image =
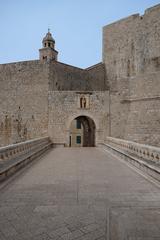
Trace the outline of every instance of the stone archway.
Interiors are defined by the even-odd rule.
[[[75,118],[71,123],[70,127],[69,142],[69,146],[72,147],[94,147],[95,145],[95,133],[96,127],[94,122],[90,117],[81,115]]]

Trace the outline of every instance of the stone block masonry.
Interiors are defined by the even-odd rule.
[[[159,123],[160,115],[159,106],[160,70],[160,5],[146,10],[143,16],[136,14],[104,27],[103,30],[103,61],[105,64],[107,74],[107,78],[109,82],[111,99],[110,103],[111,121],[111,136],[126,139],[133,141],[159,146],[160,138],[160,121]]]
[[[19,142],[29,139],[39,137],[48,136],[48,64],[42,63],[39,61],[29,61],[27,62],[23,62],[7,64],[0,65],[0,119],[0,144],[1,146]]]
[[[40,60],[13,63],[0,65],[0,146],[16,143],[30,139],[41,137],[50,136],[54,143],[68,146],[69,132],[69,127],[73,119],[81,115],[90,117],[95,122],[96,128],[96,143],[104,141],[107,136],[129,140],[144,144],[148,144],[156,146],[160,146],[160,96],[159,92],[160,86],[160,4],[154,7],[146,10],[144,15],[135,14],[126,18],[111,24],[103,28],[103,61],[89,68],[83,69],[56,61],[58,52],[54,49],[55,41],[50,32],[48,32],[43,40],[43,47],[40,51],[47,51],[44,56],[41,55]],[[79,109],[78,100],[83,94],[90,102],[86,109]]]
[[[108,133],[109,129],[108,128],[109,116],[108,101],[109,95],[108,91],[99,91],[89,92],[89,108],[85,109],[81,109],[79,105],[79,92],[71,91],[50,91],[49,96],[49,135],[54,143],[60,143],[69,146],[69,133],[72,121],[77,117],[82,116],[87,116],[91,118],[94,122],[96,127],[96,143],[103,141]]]

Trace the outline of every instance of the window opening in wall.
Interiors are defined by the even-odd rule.
[[[76,138],[76,142],[77,144],[81,144],[81,136],[77,136]]]

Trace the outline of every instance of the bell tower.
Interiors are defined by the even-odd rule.
[[[55,40],[53,38],[51,32],[50,34],[50,29],[48,29],[48,31],[45,37],[44,37],[42,42],[43,48],[39,49],[39,56],[40,60],[50,60],[57,61],[58,52],[55,49]]]

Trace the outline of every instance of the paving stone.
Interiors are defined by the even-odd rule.
[[[110,212],[110,239],[123,239],[129,237],[132,239],[136,239],[140,238],[144,240],[148,238],[152,239],[157,238],[160,236],[160,209],[151,207],[152,208],[138,207],[138,209],[135,205],[135,207],[116,207],[111,209]]]
[[[33,235],[32,240],[51,240],[51,238],[47,235],[49,234],[42,233],[44,234],[40,234],[36,236],[34,236]]]
[[[0,240],[6,240],[6,239],[2,232],[0,230]]]
[[[61,236],[65,234],[70,234],[71,233],[67,227],[62,227],[60,228],[59,228],[53,231],[49,232],[49,236],[54,237]]]
[[[83,236],[84,235],[83,232],[82,232],[78,230],[68,233],[65,234],[60,237],[64,240],[73,240],[78,238],[79,237]]]
[[[72,232],[76,230],[81,229],[86,226],[84,223],[78,222],[74,222],[66,225],[68,229]]]
[[[80,229],[82,232],[87,233],[88,233],[100,228],[101,227],[97,224],[90,224],[85,227]]]
[[[79,238],[76,239],[79,240],[96,240],[100,238],[105,237],[104,234],[105,233],[100,232],[102,231],[97,230],[86,234]]]
[[[56,148],[42,159],[38,161],[30,168],[25,171],[11,182],[3,191],[0,196],[0,229],[3,239],[8,240],[26,240],[30,239],[35,240],[45,239],[62,240],[66,239],[87,240],[103,240],[108,229],[108,223],[111,228],[123,229],[123,222],[132,233],[137,230],[128,227],[137,221],[136,216],[138,216],[139,226],[143,224],[143,228],[139,230],[139,240],[145,240],[140,236],[145,234],[146,239],[152,235],[156,240],[159,229],[158,221],[159,221],[158,215],[160,207],[160,191],[158,187],[130,168],[122,162],[96,148],[70,149],[67,148],[61,149]],[[132,210],[137,208],[140,209],[141,215],[137,215],[138,213]],[[113,235],[111,240],[118,240]],[[121,238],[121,231],[117,233]],[[134,239],[134,233],[130,237]],[[122,212],[118,209],[124,208]],[[123,215],[124,210],[125,218]],[[150,229],[150,232],[146,232]]]
[[[38,213],[44,215],[49,215],[54,216],[58,215],[58,207],[54,205],[45,206],[47,205],[43,206],[37,206],[34,210],[35,213]]]

